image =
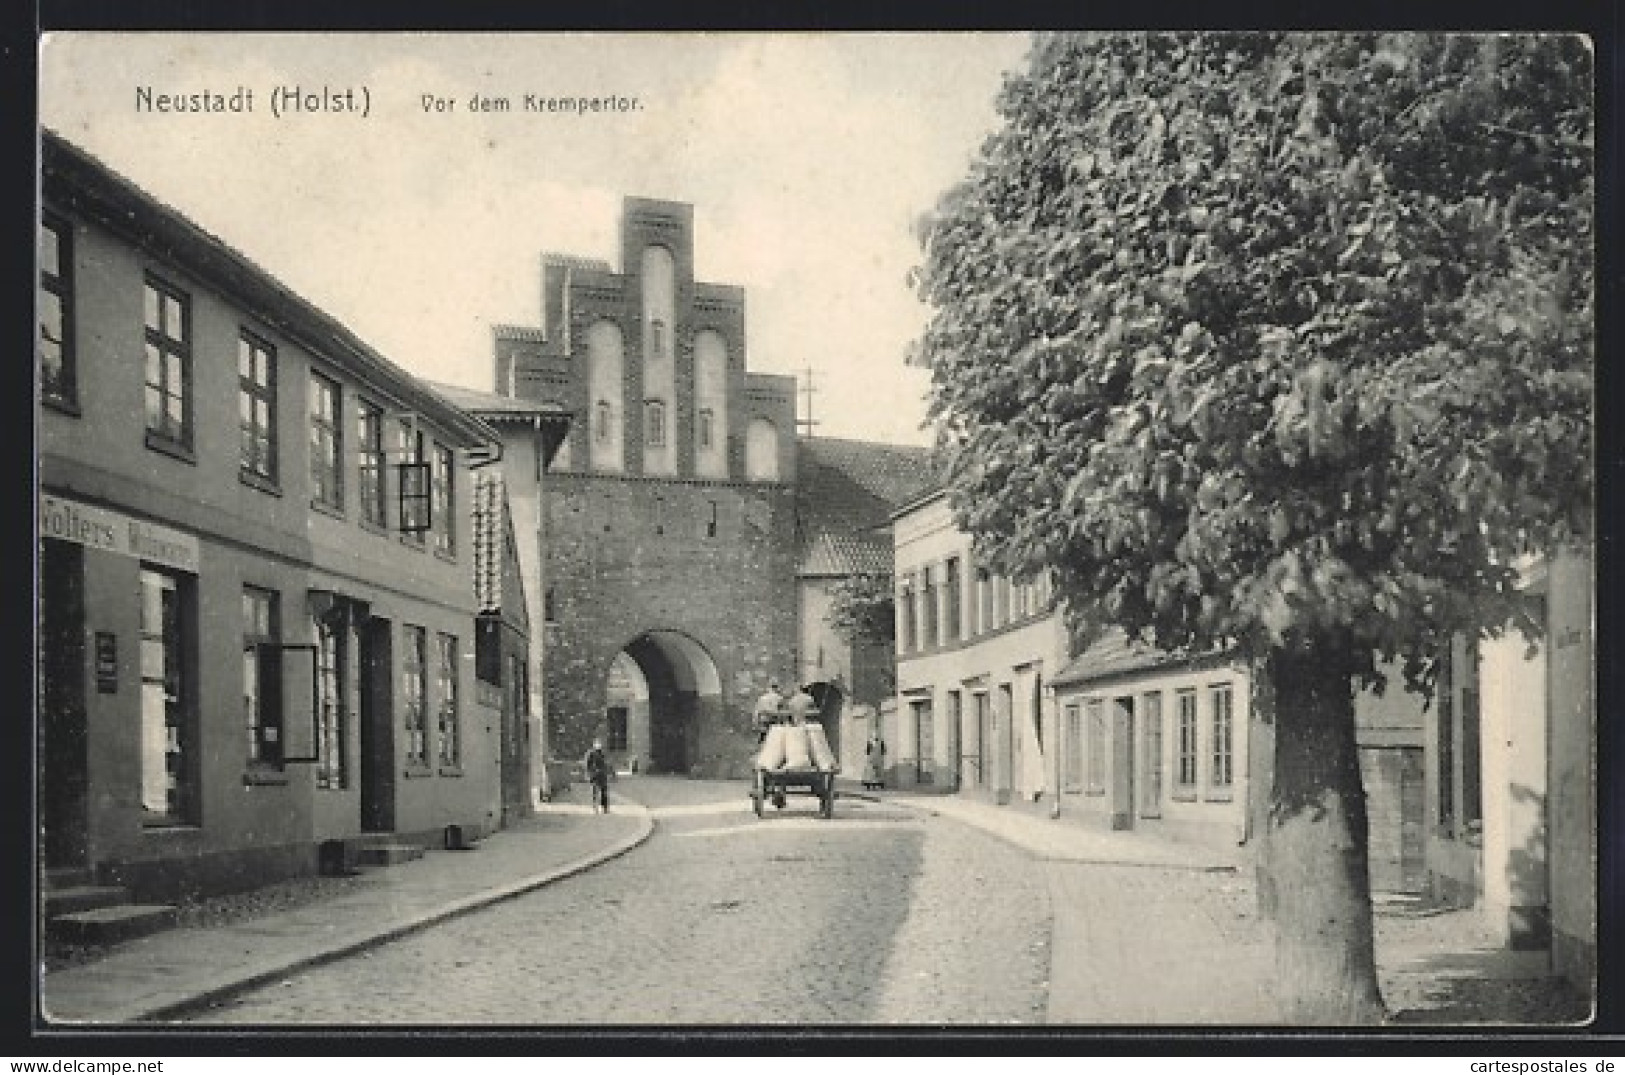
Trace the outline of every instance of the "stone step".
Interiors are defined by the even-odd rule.
[[[89,945],[111,945],[174,927],[178,919],[178,909],[170,905],[122,904],[58,915],[47,920],[47,936],[65,943]]]
[[[71,887],[49,888],[44,892],[44,909],[46,918],[50,919],[65,914],[98,909],[129,902],[129,890],[119,886],[103,886],[84,884]]]
[[[361,866],[391,866],[421,858],[425,855],[423,847],[413,844],[390,843],[367,845],[357,849],[356,860]]]

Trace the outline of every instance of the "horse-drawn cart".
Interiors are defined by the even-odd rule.
[[[756,816],[763,816],[765,803],[771,801],[777,809],[786,807],[788,792],[799,792],[816,796],[819,801],[819,816],[826,819],[832,817],[835,797],[835,777],[839,770],[822,726],[815,724],[777,724],[768,728],[756,761],[751,791],[751,797]]]

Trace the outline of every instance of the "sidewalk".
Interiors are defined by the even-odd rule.
[[[649,837],[654,824],[648,810],[618,794],[614,814],[596,816],[582,794],[539,806],[536,816],[489,836],[470,851],[430,851],[422,858],[391,867],[363,890],[307,906],[214,928],[177,928],[122,945],[102,960],[45,974],[41,984],[41,1015],[50,1025],[156,1023],[223,996],[379,944],[434,923],[531,890],[589,868],[632,849]]]
[[[1212,846],[1168,838],[1145,828],[1129,832],[1110,830],[1102,819],[1064,808],[1059,817],[1051,817],[1052,801],[1046,797],[1035,803],[1015,800],[1003,806],[954,795],[892,791],[874,794],[850,790],[842,783],[841,794],[874,797],[969,824],[994,834],[1045,860],[1105,865],[1140,866],[1233,872],[1249,861],[1246,847]]]

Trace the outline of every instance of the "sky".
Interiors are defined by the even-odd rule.
[[[398,364],[427,379],[490,391],[493,324],[540,325],[540,255],[552,251],[618,262],[617,233],[623,196],[653,197],[694,204],[696,278],[745,288],[748,367],[756,372],[811,374],[818,435],[923,445],[928,371],[904,366],[904,352],[929,315],[906,282],[921,259],[914,224],[967,170],[979,146],[998,121],[994,103],[1004,72],[1021,68],[1028,44],[1025,34],[640,33],[636,34],[244,34],[194,33],[52,33],[40,55],[40,121],[255,261]],[[142,104],[160,95],[235,94],[252,93],[252,112],[165,112]],[[362,112],[272,112],[279,87],[337,97],[348,90]],[[583,114],[526,111],[524,96],[635,99],[634,107]],[[507,99],[508,112],[474,111],[473,96]]]

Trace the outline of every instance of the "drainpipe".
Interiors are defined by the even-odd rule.
[[[546,636],[546,561],[545,524],[546,512],[543,476],[548,464],[545,434],[541,418],[533,416],[533,446],[535,453],[537,584],[540,593],[533,600],[534,607],[541,610],[540,624],[532,614],[534,664],[527,686],[531,693],[530,707],[536,720],[537,734],[532,757],[539,761],[538,790],[541,801],[548,802],[553,797],[549,769],[550,750],[544,676]]]

